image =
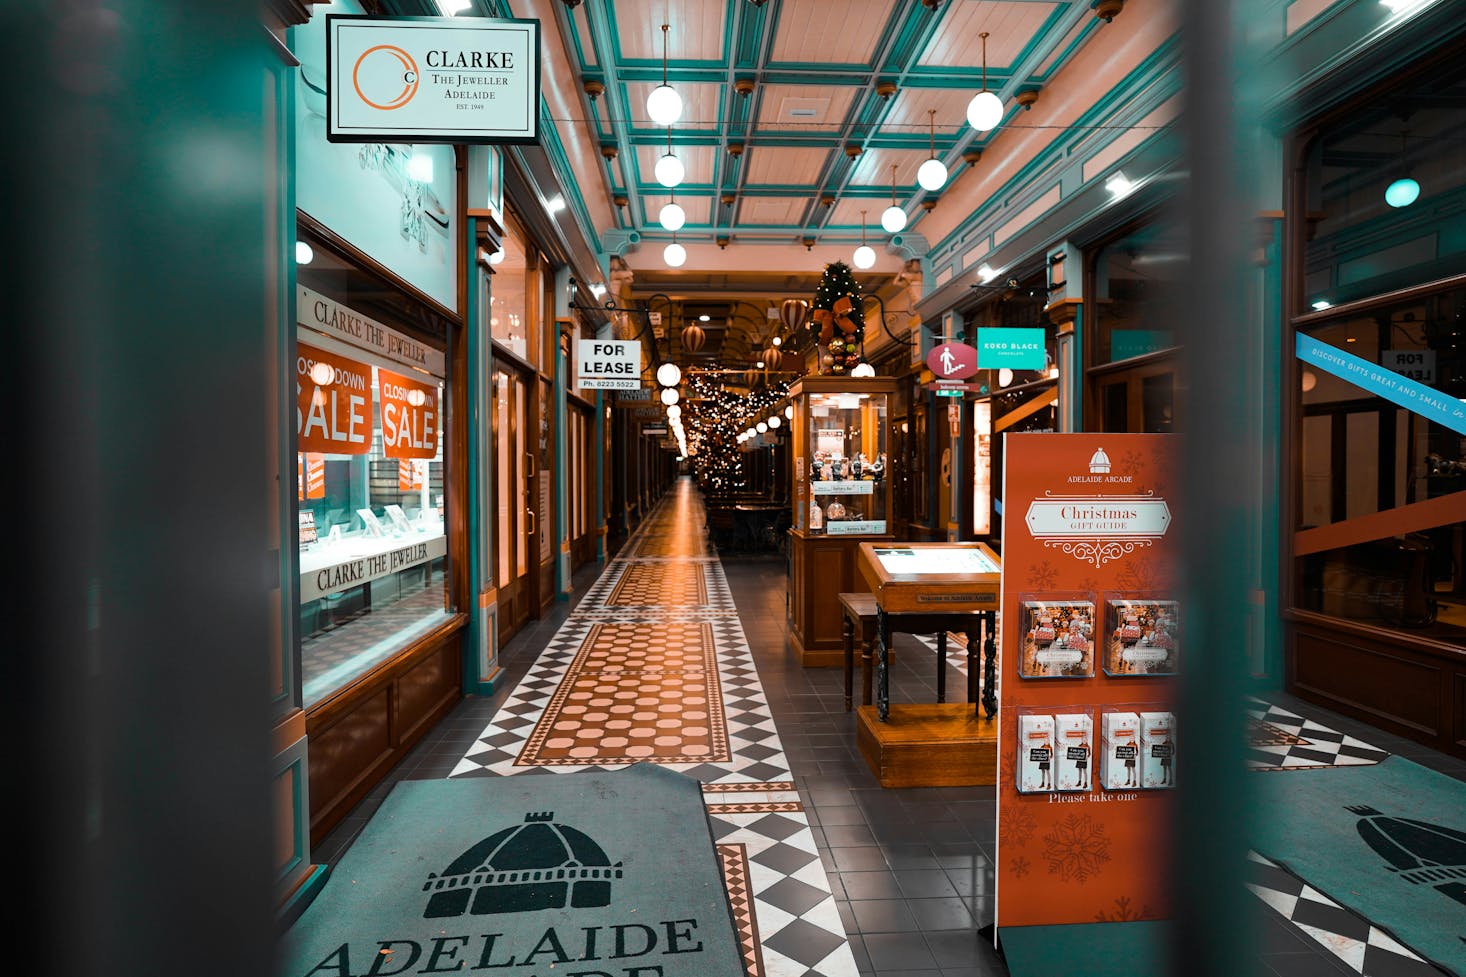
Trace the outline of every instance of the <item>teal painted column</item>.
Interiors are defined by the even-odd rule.
[[[1265,688],[1282,688],[1284,674],[1282,627],[1279,604],[1281,537],[1288,528],[1281,525],[1281,493],[1293,489],[1282,484],[1282,399],[1295,393],[1281,389],[1285,351],[1284,339],[1282,233],[1281,220],[1264,218],[1256,282],[1257,313],[1253,315],[1255,363],[1248,400],[1253,406],[1256,443],[1257,480],[1253,554],[1258,562],[1253,569],[1254,594],[1248,606],[1250,646],[1249,653],[1254,672],[1262,676]]]
[[[569,463],[567,425],[568,356],[560,344],[558,325],[556,331],[553,397],[555,418],[554,459],[554,484],[555,512],[554,522],[556,598],[568,601],[572,588],[571,554],[569,544]],[[555,273],[554,313],[557,319],[570,318],[571,310],[569,300],[571,273],[569,266],[562,266]]]
[[[492,417],[491,345],[487,322],[487,296],[492,282],[473,259],[466,264],[471,278],[467,288],[466,328],[468,369],[464,381],[469,415],[459,421],[468,425],[468,546],[470,607],[464,609],[469,613],[469,634],[464,646],[463,687],[465,694],[492,695],[499,670],[497,659],[497,603],[481,606],[479,596],[492,588],[492,526],[493,500],[486,447],[489,443]],[[466,219],[464,245],[471,256],[477,252],[477,218]]]
[[[1082,342],[1083,332],[1083,295],[1082,252],[1073,242],[1064,241],[1048,250],[1047,273],[1049,292],[1047,314],[1057,328],[1055,362],[1059,369],[1057,411],[1057,431],[1067,433],[1082,431],[1082,414],[1084,367]]]
[[[606,430],[605,415],[606,406],[604,392],[598,391],[596,397],[596,407],[594,424],[595,486],[595,523],[597,527],[596,558],[598,563],[604,563],[607,557],[607,540],[608,526],[605,516],[605,497],[606,475],[604,462]]]

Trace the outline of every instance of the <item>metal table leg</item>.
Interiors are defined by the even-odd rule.
[[[877,611],[877,636],[876,669],[877,699],[876,704],[879,722],[887,722],[889,717],[889,653],[890,631],[887,613],[878,606]]]
[[[996,688],[996,612],[988,611],[983,614],[986,637],[984,643],[984,688],[982,704],[989,719],[995,716],[998,710],[998,704]]]
[[[854,639],[852,621],[846,614],[842,619],[842,632],[844,663],[844,708],[848,713],[852,708]]]
[[[944,630],[937,633],[937,700],[939,704],[945,703],[946,669],[946,662],[948,633]]]

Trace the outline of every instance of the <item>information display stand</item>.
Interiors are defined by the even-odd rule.
[[[1184,775],[1183,718],[1173,713],[1175,675],[1185,666],[1180,607],[1173,587],[1180,554],[1167,499],[1176,487],[1171,435],[1009,434],[1005,441],[1001,684],[1004,708],[1000,717],[997,846],[995,858],[997,940],[1015,928],[1165,919],[1169,914],[1167,856],[1176,778]],[[1041,930],[1023,930],[1024,945],[1044,938]]]
[[[861,544],[857,561],[861,576],[876,598],[876,704],[862,706],[857,713],[857,745],[884,787],[988,785],[996,776],[996,742],[995,639],[1001,560],[983,543],[866,543]],[[938,635],[938,704],[891,704],[889,700],[889,652],[893,632]],[[967,634],[969,653],[968,705],[944,703],[946,659],[944,638],[949,630]],[[974,656],[980,641],[984,650],[985,678],[979,698]]]

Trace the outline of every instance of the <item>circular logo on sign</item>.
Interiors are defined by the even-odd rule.
[[[400,47],[384,44],[369,48],[358,57],[353,70],[353,85],[358,96],[364,103],[380,110],[393,110],[406,104],[416,95],[419,85],[418,68],[413,57]],[[370,98],[363,88],[363,81],[372,92]]]

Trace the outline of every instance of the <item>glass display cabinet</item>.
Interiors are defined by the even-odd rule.
[[[890,539],[892,469],[888,416],[897,381],[889,378],[852,378],[844,376],[808,376],[796,381],[789,391],[792,403],[791,436],[793,490],[789,590],[791,637],[805,667],[843,665],[840,593],[869,591],[856,568],[859,543]]]

